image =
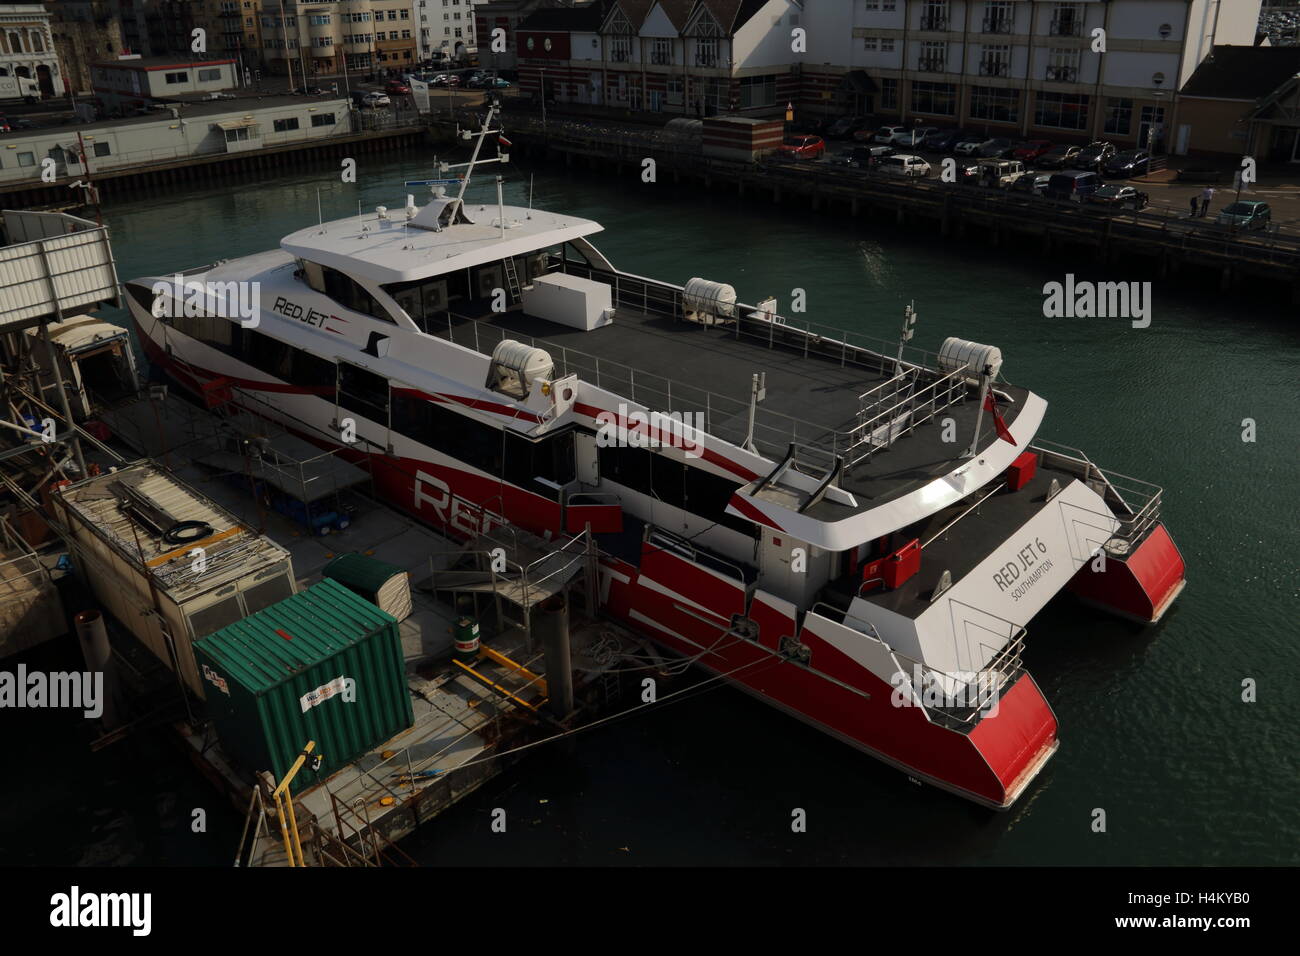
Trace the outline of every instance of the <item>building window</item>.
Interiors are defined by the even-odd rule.
[[[980,75],[1005,77],[1010,75],[1011,49],[1009,45],[984,45],[982,49],[982,56],[979,69]]]
[[[222,78],[220,69],[200,69],[197,74],[199,82],[218,81]]]
[[[975,86],[971,89],[970,117],[991,122],[1008,123],[1015,123],[1019,121],[1019,106],[1020,92],[1016,90]]]
[[[18,165],[21,167],[30,167],[35,165],[35,154],[32,152],[21,152],[17,154]]]
[[[93,148],[94,157],[103,157],[111,155],[111,151],[110,144],[102,142],[95,142]]]
[[[1035,109],[1035,126],[1077,130],[1083,130],[1087,128],[1089,96],[1081,94],[1073,94],[1041,92],[1036,94]]]
[[[288,132],[299,128],[299,121],[295,116],[289,118],[275,119],[273,122],[273,128],[275,132]]]
[[[323,15],[314,15],[310,16],[310,23],[313,25],[330,25],[330,15],[325,14]]]
[[[175,73],[169,73],[165,74],[165,82],[168,84],[178,84],[188,82],[188,72],[177,72]]]
[[[892,53],[895,49],[895,40],[892,38],[880,38],[880,51],[883,53]]]
[[[1106,101],[1104,128],[1105,133],[1123,136],[1128,136],[1131,131],[1131,117],[1133,106],[1133,99],[1111,98]]]
[[[982,32],[987,33],[1008,34],[1013,32],[1014,16],[1014,8],[1011,0],[989,0],[985,4],[982,26]]]
[[[879,48],[879,38],[873,37],[863,37],[863,50],[869,52],[876,52]]]
[[[714,37],[708,37],[695,40],[695,59],[696,65],[712,67],[718,64],[718,38]]]
[[[673,59],[672,54],[672,42],[671,38],[655,38],[652,42],[651,60],[652,64],[661,65],[670,65]]]
[[[956,115],[956,88],[954,84],[913,81],[912,86],[912,112],[919,113],[950,116]]]
[[[898,80],[895,78],[882,78],[880,81],[881,99],[881,108],[885,110],[897,110],[899,103]]]
[[[1082,4],[1077,2],[1062,2],[1055,5],[1049,31],[1052,36],[1079,36],[1082,30],[1083,18]]]
[[[1050,50],[1048,65],[1046,71],[1045,78],[1050,81],[1061,82],[1074,82],[1078,81],[1080,51],[1076,49],[1061,49],[1055,48]]]
[[[925,0],[920,23],[920,30],[946,30],[948,25],[948,0]]]
[[[946,72],[946,56],[947,44],[943,42],[922,41],[918,63],[918,70],[932,72]]]
[[[335,115],[332,113],[313,115],[311,121],[313,127],[318,127],[331,126],[335,124]]]
[[[874,11],[891,12],[896,10],[896,4],[897,0],[865,0],[865,7],[868,12]]]
[[[776,79],[774,75],[767,76],[744,77],[739,80],[740,91],[740,109],[771,106],[775,104],[776,87]]]
[[[612,38],[610,52],[610,60],[613,62],[628,62],[630,59],[630,38],[621,36]]]

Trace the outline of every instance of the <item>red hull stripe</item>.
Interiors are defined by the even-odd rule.
[[[730,500],[729,505],[744,516],[756,522],[780,531],[784,531],[784,529],[759,509],[753,505],[747,500],[738,494],[734,494]]]
[[[1058,724],[1048,704],[1032,679],[1025,673],[998,703],[996,712],[984,716],[970,733],[970,737],[1001,781],[1005,790],[1010,792],[1023,771],[1055,736]]]

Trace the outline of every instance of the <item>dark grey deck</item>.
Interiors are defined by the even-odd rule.
[[[860,395],[893,377],[892,364],[884,370],[839,359],[837,342],[821,341],[828,354],[803,350],[776,338],[771,343],[747,334],[737,337],[734,325],[708,325],[619,307],[614,323],[589,331],[577,330],[515,310],[430,327],[430,332],[488,354],[502,337],[530,341],[551,353],[558,373],[569,372],[660,411],[709,413],[710,434],[739,445],[744,439],[752,374],[766,372],[766,398],[760,405],[755,440],[761,453],[780,461],[791,439],[805,445],[829,447],[832,434],[856,427]],[[909,492],[953,470],[970,440],[978,410],[973,396],[856,465],[838,483],[860,500],[857,510],[824,499],[806,512],[812,517],[832,522]],[[1017,401],[1001,411],[1008,426],[1015,420],[1027,391],[1001,382],[997,387]],[[984,415],[979,446],[982,450],[997,440],[991,416]],[[949,416],[956,420],[956,442],[944,442],[938,421]]]

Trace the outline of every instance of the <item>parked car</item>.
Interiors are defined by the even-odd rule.
[[[499,89],[511,88],[512,85],[510,81],[500,77],[494,77],[490,84],[490,88]]]
[[[1091,170],[1074,169],[1052,174],[1044,194],[1049,198],[1077,202],[1082,202],[1101,187],[1101,180],[1099,174]]]
[[[925,138],[931,133],[939,131],[936,127],[929,126],[903,130],[894,134],[891,145],[906,147],[915,149],[923,145]]]
[[[377,108],[391,106],[391,100],[386,94],[378,92],[368,92],[361,95],[360,105],[364,107]]]
[[[1058,145],[1050,149],[1036,159],[1035,164],[1040,169],[1065,169],[1075,166],[1077,158],[1082,151],[1082,147],[1075,145]]]
[[[0,133],[12,131],[12,126],[4,116],[0,116]]]
[[[880,171],[889,175],[907,178],[923,178],[928,176],[930,172],[930,165],[926,160],[919,156],[908,154],[895,154],[884,157],[879,164]]]
[[[982,158],[1008,158],[1016,145],[1009,139],[1003,138],[993,138],[985,141],[979,148],[978,155]]]
[[[828,125],[825,136],[831,139],[849,139],[860,130],[866,128],[868,124],[868,118],[860,116],[848,116],[838,118]]]
[[[1146,208],[1149,204],[1148,194],[1140,191],[1131,185],[1105,184],[1087,197],[1089,202],[1115,208],[1124,208],[1139,210]]]
[[[303,87],[300,87],[293,90],[293,95],[322,95],[326,92],[322,88],[315,86],[307,86]]]
[[[1104,142],[1094,142],[1085,147],[1074,159],[1071,164],[1072,168],[1099,171],[1116,154],[1117,150],[1112,144]]]
[[[902,126],[883,126],[878,129],[874,135],[873,141],[878,144],[885,145],[893,145],[895,136],[902,133],[907,132],[907,128]]]
[[[1117,153],[1108,161],[1104,165],[1103,170],[1106,177],[1121,178],[1131,178],[1144,175],[1150,170],[1150,156],[1147,152],[1140,150],[1130,150]]]
[[[841,154],[842,162],[846,165],[861,169],[865,169],[878,165],[880,160],[894,152],[893,147],[878,145],[873,146],[857,145],[846,150]]]
[[[390,95],[406,95],[411,93],[411,89],[406,83],[399,80],[390,80],[385,85],[384,92]]]
[[[1040,139],[1027,141],[1016,146],[1012,153],[1012,158],[1027,163],[1033,163],[1052,149],[1052,145],[1049,141]]]
[[[1027,171],[1023,163],[1017,160],[980,160],[978,164],[978,172],[977,177],[980,185],[1002,188],[1008,187],[1017,180],[1025,175]]]
[[[1219,212],[1216,218],[1218,224],[1251,231],[1265,229],[1271,221],[1271,211],[1268,202],[1239,200],[1232,203]]]
[[[927,135],[924,142],[925,149],[935,152],[947,153],[952,151],[957,142],[967,135],[965,131],[956,129],[941,129]]]
[[[1051,173],[1028,173],[1015,179],[1008,188],[1013,192],[1021,192],[1039,196],[1043,195],[1051,178]]]
[[[788,138],[778,150],[782,155],[793,158],[813,160],[821,158],[826,150],[825,142],[820,136],[810,135],[795,135]]]
[[[978,162],[958,162],[956,165],[956,182],[960,184],[974,185],[978,183],[978,178],[980,171],[980,166]]]
[[[972,133],[963,138],[959,138],[953,147],[953,152],[958,155],[977,156],[984,143],[988,141],[988,137],[984,134]]]

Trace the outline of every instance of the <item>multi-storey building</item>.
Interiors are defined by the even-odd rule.
[[[809,0],[804,5],[808,47],[802,63],[804,104],[828,112],[876,113],[881,119],[966,127],[1013,137],[1096,139],[1184,151],[1186,145],[1176,120],[1177,92],[1215,44],[1253,44],[1261,0],[842,0]]]
[[[412,0],[339,0],[332,2],[293,0],[263,0],[261,23],[263,51],[268,70],[280,74],[292,73],[296,78],[340,75],[344,72],[406,71],[419,63]]]
[[[35,96],[48,97],[63,93],[64,84],[51,30],[49,12],[39,3],[0,5],[0,100]]]
[[[75,94],[89,94],[92,85],[90,69],[95,62],[120,53],[124,46],[120,19],[111,0],[46,0],[45,6],[51,17],[50,25],[54,46],[62,69],[65,88]]]
[[[422,60],[451,58],[462,60],[477,51],[476,5],[469,0],[413,0],[419,33],[419,52]]]
[[[478,0],[474,6],[476,39],[480,46],[480,58],[483,63],[500,72],[511,73],[518,69],[517,44],[516,33],[521,23],[539,10],[561,7],[579,7],[596,3],[604,6],[604,0]],[[501,29],[504,49],[492,50],[493,30]],[[428,7],[441,6],[441,0],[426,0]],[[429,16],[430,26],[437,26],[434,16]]]
[[[758,114],[781,108],[799,92],[798,55],[792,51],[791,31],[799,27],[803,6],[795,0],[609,0],[580,7],[539,10],[523,21],[517,33],[520,86],[526,91],[545,92],[547,99],[703,116],[729,110]]]

